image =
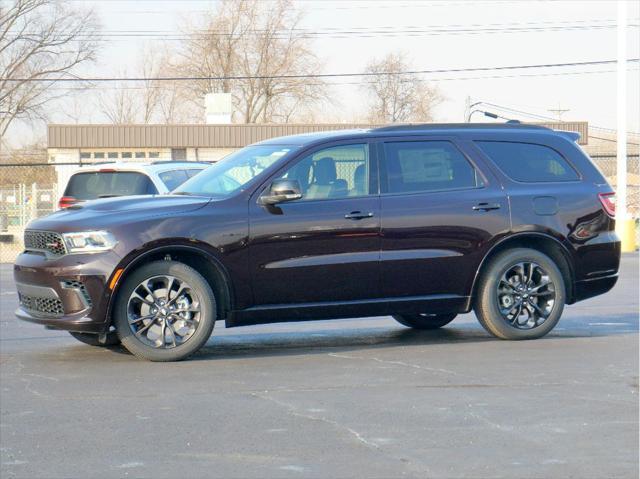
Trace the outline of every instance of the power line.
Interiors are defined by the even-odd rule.
[[[403,29],[389,30],[381,29],[310,31],[292,31],[284,30],[275,32],[251,31],[242,34],[254,37],[260,37],[268,35],[275,39],[286,39],[291,37],[311,39],[378,38],[440,36],[479,35],[533,33],[594,31],[615,29],[616,25],[564,25],[560,26],[530,27],[443,29]],[[223,32],[201,30],[194,32],[171,33],[167,31],[113,31],[105,33],[91,33],[74,35],[72,41],[84,41],[90,39],[104,41],[124,41],[130,39],[143,38],[149,40],[178,41],[185,41],[198,38],[238,36],[238,34]],[[40,37],[35,33],[20,34],[25,39]],[[52,37],[66,38],[65,33],[57,33]],[[629,28],[638,28],[640,24],[629,24]]]
[[[422,79],[416,81],[424,82],[459,81],[490,79],[496,79],[534,77],[562,76],[575,75],[613,73],[618,70],[612,69],[605,70],[587,71],[573,71],[557,73],[542,73],[520,74],[464,77],[453,77]],[[101,90],[105,91],[110,90],[143,90],[152,89],[165,90],[171,88],[170,86],[154,85],[148,85],[143,87],[122,85],[102,88],[97,85],[88,85],[79,87],[52,87],[51,90],[80,91],[84,91]],[[370,84],[374,84],[374,81],[353,81],[349,82],[337,82],[307,83],[308,86],[357,86]],[[405,80],[410,83],[417,79]],[[549,116],[544,119],[553,120]]]
[[[590,66],[610,64],[615,64],[617,60],[599,60],[593,61],[538,64],[483,67],[403,71],[395,72],[369,72],[302,74],[262,75],[203,76],[178,77],[174,76],[158,77],[103,77],[83,78],[79,77],[67,78],[0,78],[0,81],[21,82],[91,82],[146,81],[194,81],[205,80],[210,81],[241,80],[294,79],[325,78],[350,77],[370,77],[450,73],[456,73],[490,71],[501,71],[578,66]],[[640,59],[636,58],[626,60],[630,63],[639,61]]]

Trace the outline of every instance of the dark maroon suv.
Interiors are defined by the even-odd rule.
[[[405,326],[421,329],[439,328],[473,308],[485,330],[502,339],[529,339],[542,337],[558,323],[565,305],[606,292],[616,284],[621,247],[614,231],[615,192],[576,143],[577,134],[524,125],[451,125],[394,126],[369,130],[329,132],[272,139],[246,147],[187,181],[170,196],[141,196],[91,201],[34,221],[25,233],[25,251],[17,259],[14,273],[20,300],[18,318],[69,331],[79,340],[96,346],[121,343],[136,356],[156,361],[181,360],[198,350],[209,338],[216,321],[225,321],[227,327],[283,321],[390,315]]]

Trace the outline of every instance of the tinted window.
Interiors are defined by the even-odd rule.
[[[171,170],[163,172],[158,175],[169,191],[171,191],[176,188],[183,183],[188,179],[187,173],[183,170]]]
[[[324,149],[310,155],[299,161],[282,175],[283,178],[297,179],[303,192],[303,200],[310,200],[368,195],[370,191],[370,164],[367,144],[358,144],[333,147]]]
[[[76,173],[70,179],[64,194],[64,196],[70,196],[82,200],[86,200],[95,199],[100,197],[132,195],[153,194],[158,193],[151,181],[146,175],[135,172],[96,172],[88,173]]]
[[[579,178],[576,172],[557,151],[549,147],[535,144],[510,142],[478,141],[477,144],[488,157],[508,176],[516,181],[527,182],[555,182],[575,180]]]
[[[389,193],[403,193],[477,187],[476,171],[462,154],[449,141],[417,141],[415,142],[405,142],[385,143],[384,148],[385,154],[386,174]]]

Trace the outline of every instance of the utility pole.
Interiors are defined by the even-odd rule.
[[[471,101],[471,97],[469,96],[467,96],[465,102],[465,109],[463,118],[465,122],[469,122],[470,109]]]
[[[559,122],[562,122],[562,115],[567,112],[571,110],[570,109],[561,107],[559,101],[558,106],[556,109],[548,109],[547,111],[551,112],[556,114]]]
[[[622,245],[622,251],[628,252],[635,251],[635,228],[634,221],[628,217],[627,212],[627,97],[626,93],[627,85],[627,0],[618,0],[617,5],[617,169],[616,174],[617,178],[616,205],[616,230],[621,239]]]

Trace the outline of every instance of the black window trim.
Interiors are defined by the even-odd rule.
[[[377,146],[379,161],[379,185],[380,195],[385,197],[408,196],[431,194],[440,194],[448,192],[455,192],[486,189],[489,183],[487,176],[465,149],[457,140],[456,136],[447,136],[435,135],[433,136],[413,136],[387,137],[377,140]],[[384,143],[417,142],[430,142],[428,141],[446,142],[450,143],[468,162],[474,170],[481,183],[473,187],[465,187],[441,189],[424,191],[400,192],[388,192],[388,180],[386,174],[386,155],[384,149]]]
[[[369,148],[369,153],[370,168],[374,168],[370,180],[374,180],[374,192],[365,195],[329,198],[320,198],[309,200],[299,199],[288,203],[299,203],[310,204],[321,201],[329,201],[355,199],[371,198],[380,196],[380,166],[376,144],[376,138],[368,137],[359,138],[347,139],[325,142],[305,148],[299,151],[288,161],[279,168],[254,190],[255,201],[258,205],[261,197],[272,182],[294,165],[312,155],[320,151],[331,148],[343,146],[358,145],[365,145]]]
[[[538,142],[507,139],[489,139],[473,138],[472,141],[474,147],[489,163],[495,167],[506,180],[519,184],[526,185],[536,184],[545,185],[559,183],[563,184],[572,183],[578,183],[583,181],[584,177],[578,168],[564,155],[559,150],[548,144]],[[568,180],[544,181],[523,181],[513,178],[502,169],[482,148],[479,143],[481,142],[502,143],[514,143],[525,144],[549,148],[558,154],[575,173],[577,177],[576,179]]]

